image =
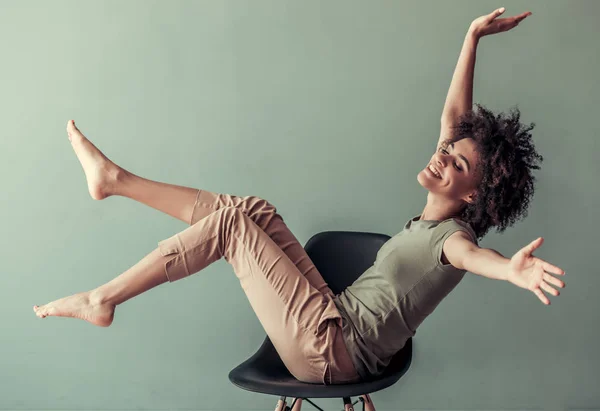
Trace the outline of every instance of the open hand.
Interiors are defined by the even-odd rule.
[[[520,287],[532,291],[545,305],[550,305],[550,301],[541,290],[542,289],[555,296],[560,295],[559,291],[551,287],[550,284],[562,288],[566,287],[564,282],[550,275],[550,273],[564,276],[565,272],[561,269],[532,255],[533,251],[541,246],[544,238],[540,237],[535,240],[514,254],[509,263],[508,281]]]
[[[491,34],[507,31],[517,26],[525,18],[532,14],[532,13],[528,11],[516,16],[498,19],[496,18],[505,11],[504,7],[497,9],[490,14],[479,17],[472,22],[469,30],[473,32],[478,38]]]

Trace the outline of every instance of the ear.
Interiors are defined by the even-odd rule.
[[[473,204],[475,201],[476,193],[477,192],[473,191],[465,197],[463,199],[466,203],[471,204]]]

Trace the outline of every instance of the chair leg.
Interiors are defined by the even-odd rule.
[[[277,403],[275,410],[276,411],[301,411],[302,402],[302,398],[297,398],[297,399],[292,397],[292,406],[291,410],[287,404],[285,396],[281,396]]]
[[[363,411],[375,411],[375,408],[369,394],[364,394],[363,396],[362,394],[359,398],[363,403]]]
[[[275,411],[301,411],[302,402],[302,398],[295,398],[292,402],[293,406],[290,410],[287,404],[285,396],[281,396],[276,405]],[[363,407],[362,411],[375,411],[375,408],[369,394],[364,394],[359,397],[360,401],[363,403]],[[347,397],[343,397],[344,405],[344,411],[354,411],[351,399]]]
[[[281,396],[277,403],[275,410],[276,411],[286,411],[286,407],[287,405],[285,400],[286,398],[285,396]]]

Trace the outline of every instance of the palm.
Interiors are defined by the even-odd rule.
[[[498,9],[491,13],[477,18],[471,24],[471,29],[480,37],[510,30],[518,25],[525,18],[532,14],[531,12],[525,12],[515,16],[503,18],[496,18],[505,11],[501,9]]]
[[[539,258],[532,255],[533,251],[541,246],[544,239],[540,237],[514,254],[509,263],[508,281],[520,287],[533,291],[544,304],[550,305],[550,301],[541,290],[543,290],[555,296],[560,295],[559,291],[551,287],[550,283],[563,289],[565,284],[549,274],[550,270],[553,274],[561,275],[565,275],[563,270]]]
[[[511,259],[509,266],[511,271],[516,277],[525,289],[533,290],[540,287],[544,271],[540,265],[536,263],[536,257],[526,255],[526,254],[518,252]]]

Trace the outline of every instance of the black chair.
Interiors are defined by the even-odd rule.
[[[324,411],[308,398],[343,398],[345,411],[353,411],[353,404],[350,397],[358,396],[363,403],[362,411],[375,411],[368,394],[387,388],[397,382],[409,369],[412,357],[412,338],[408,340],[405,346],[394,356],[383,375],[369,380],[355,383],[326,385],[300,382],[290,374],[267,336],[259,349],[253,356],[229,372],[229,379],[234,385],[249,391],[280,396],[275,411],[300,411],[302,401],[297,403],[297,399],[306,400],[317,409]],[[336,231],[328,231],[315,234],[305,245],[305,250],[333,292],[337,295],[356,280],[360,275],[374,263],[378,251],[391,236],[375,233]],[[295,398],[290,408],[285,401],[287,396]]]

